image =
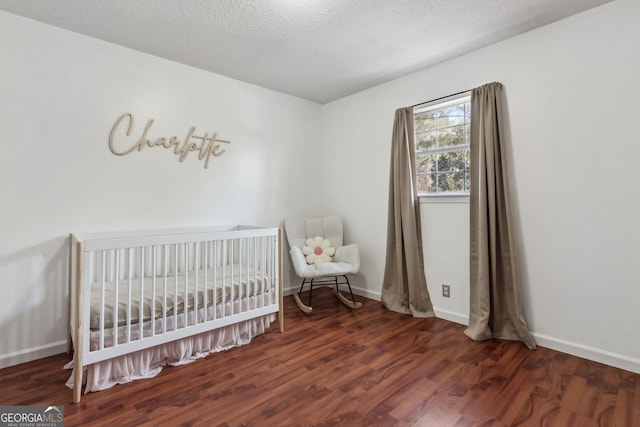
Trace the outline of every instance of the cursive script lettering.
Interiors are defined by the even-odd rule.
[[[148,136],[155,119],[149,119],[141,136],[133,143],[131,137],[133,129],[133,123],[134,119],[132,113],[123,113],[116,121],[109,135],[109,148],[113,154],[121,156],[129,154],[136,150],[141,152],[144,147],[162,147],[166,149],[173,149],[173,153],[179,156],[179,161],[183,162],[189,153],[195,151],[199,152],[198,156],[199,160],[203,160],[205,169],[208,168],[210,157],[218,157],[225,153],[226,149],[224,149],[222,144],[230,144],[230,141],[222,140],[217,138],[217,133],[210,134],[206,133],[200,136],[194,134],[196,127],[191,127],[187,133],[183,142],[176,136],[171,136],[170,138],[160,137],[153,139]],[[126,129],[124,138],[118,130],[123,125]],[[124,149],[118,147],[125,147]]]

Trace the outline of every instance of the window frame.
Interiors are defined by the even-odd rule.
[[[470,103],[471,91],[468,91],[441,98],[425,103],[416,105],[413,109],[414,123],[414,140],[417,146],[417,139],[418,132],[416,132],[415,119],[416,115],[457,105],[466,103]],[[421,203],[430,200],[434,201],[438,198],[440,203],[445,201],[456,202],[463,202],[469,198],[469,190],[457,192],[452,191],[440,192],[427,192],[417,193]],[[417,170],[417,164],[418,156],[428,154],[436,154],[445,152],[468,151],[470,157],[470,142],[468,139],[466,144],[456,146],[452,148],[444,148],[440,147],[432,150],[418,150],[415,147],[415,165]],[[470,187],[470,180],[471,178],[470,173],[465,180],[468,190]],[[469,115],[469,127],[471,118]],[[470,138],[469,134],[466,138]]]

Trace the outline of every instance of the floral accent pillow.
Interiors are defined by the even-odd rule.
[[[335,248],[333,248],[331,242],[320,236],[315,236],[317,237],[307,239],[303,248],[302,248],[307,264],[316,264],[330,262],[332,261],[331,257],[335,254]]]

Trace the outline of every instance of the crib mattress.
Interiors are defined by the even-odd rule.
[[[228,301],[259,295],[268,291],[269,278],[264,273],[234,266],[217,267],[215,271],[211,269],[192,272],[151,277],[145,277],[141,283],[141,279],[121,280],[117,282],[91,283],[90,329],[94,330],[112,328],[117,318],[118,326],[138,323],[140,319],[140,310],[142,306],[142,322],[178,314],[205,307],[212,306]],[[117,317],[115,308],[117,304]]]

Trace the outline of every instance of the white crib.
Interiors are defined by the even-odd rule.
[[[181,364],[208,353],[247,343],[254,336],[264,332],[277,315],[281,333],[284,329],[282,303],[282,234],[280,228],[264,228],[241,226],[214,227],[152,231],[78,234],[70,234],[70,344],[74,349],[73,372],[68,385],[74,389],[74,402],[80,402],[84,371],[92,382],[87,382],[86,392],[100,390],[121,381],[116,377],[138,378],[156,375],[162,364]],[[124,374],[117,371],[122,365],[135,371]]]

